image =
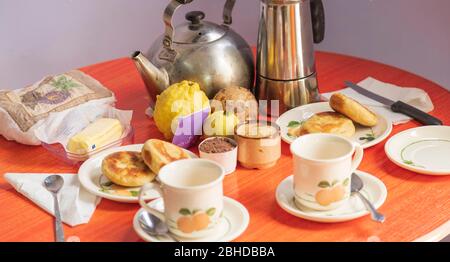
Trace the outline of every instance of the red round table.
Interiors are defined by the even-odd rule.
[[[225,178],[224,185],[224,194],[237,200],[247,207],[250,214],[250,225],[236,241],[379,241],[411,241],[415,240],[436,241],[450,233],[450,176],[425,176],[399,168],[388,160],[384,152],[385,141],[366,150],[362,164],[359,169],[372,174],[384,182],[388,190],[387,200],[380,210],[388,218],[384,224],[373,223],[368,216],[347,222],[326,224],[307,221],[293,216],[283,211],[275,202],[275,190],[278,184],[292,172],[292,162],[287,143],[282,145],[282,157],[277,165],[271,169],[258,171],[238,168],[237,172]],[[396,68],[366,60],[332,53],[317,52],[317,65],[321,92],[327,92],[344,88],[343,80],[358,82],[368,76],[401,86],[411,86],[424,89],[432,99],[435,109],[431,114],[443,120],[446,125],[450,124],[450,92],[436,84],[418,76]],[[117,105],[120,109],[133,109],[134,113],[132,124],[136,131],[135,143],[141,143],[150,138],[162,138],[153,121],[143,113],[149,101],[144,85],[131,60],[125,58],[82,68],[82,70],[95,78],[114,91],[118,100]],[[54,241],[53,218],[30,201],[18,193],[0,175],[0,241]],[[139,204],[124,204],[102,199],[89,224],[73,227],[64,226],[66,237],[75,236],[80,238],[82,242],[93,241],[141,241],[132,228],[132,218],[139,208]],[[67,165],[55,158],[42,148],[22,145],[0,138],[0,174],[8,172],[41,173],[76,173],[77,169]],[[406,129],[418,126],[417,122],[412,121],[406,124],[395,126],[392,135]]]

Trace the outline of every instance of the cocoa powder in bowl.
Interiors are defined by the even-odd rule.
[[[199,150],[206,153],[223,153],[228,152],[232,150],[237,146],[229,140],[228,139],[219,137],[215,137],[206,141],[201,144]]]

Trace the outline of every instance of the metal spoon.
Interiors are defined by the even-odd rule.
[[[143,212],[139,215],[138,220],[140,225],[143,230],[147,233],[152,236],[165,236],[176,242],[179,242],[179,240],[170,235],[168,226],[162,220],[155,216],[147,212]]]
[[[372,204],[368,201],[366,197],[359,192],[363,188],[363,184],[364,185],[362,180],[357,174],[353,173],[351,179],[351,192],[356,194],[361,199],[363,203],[370,213],[371,215],[372,220],[376,221],[377,222],[383,223],[385,219],[385,216],[379,213]]]
[[[46,177],[44,181],[44,185],[47,190],[52,193],[54,200],[55,226],[55,230],[56,242],[64,242],[64,234],[59,207],[59,203],[58,200],[57,195],[59,191],[62,187],[64,183],[64,181],[62,177],[58,175],[53,175]]]

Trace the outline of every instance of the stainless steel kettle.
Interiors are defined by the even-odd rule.
[[[172,16],[179,7],[189,3],[194,0],[171,0],[164,12],[165,34],[155,41],[146,56],[137,50],[132,57],[143,78],[150,96],[152,108],[156,100],[156,96],[170,85],[184,80],[188,80],[197,82],[210,99],[221,89],[230,86],[241,86],[249,89],[253,87],[254,79],[254,69],[253,54],[251,49],[244,39],[230,28],[232,21],[231,13],[236,0],[226,0],[223,15],[224,22],[221,26],[204,20],[205,14],[200,11],[193,11],[186,14],[186,18],[189,22],[181,24],[174,29],[172,22]]]
[[[258,40],[257,63],[257,75],[255,93],[259,100],[279,100],[279,106],[277,110],[281,113],[294,107],[318,101],[319,95],[316,75],[314,51],[313,43],[320,43],[324,37],[324,10],[321,0],[261,0],[261,11]],[[269,103],[267,110],[269,114],[274,112]]]

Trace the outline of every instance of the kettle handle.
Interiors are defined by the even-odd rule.
[[[181,6],[192,2],[194,0],[171,0],[165,9],[163,16],[163,20],[165,25],[165,35],[163,41],[163,49],[159,55],[159,58],[165,60],[172,62],[174,61],[177,54],[173,47],[172,48],[174,33],[174,29],[172,21],[172,18],[176,10]]]
[[[163,19],[165,26],[165,35],[163,41],[164,50],[159,54],[159,58],[165,60],[172,62],[175,60],[177,53],[172,47],[174,36],[174,27],[172,21],[173,16],[176,10],[181,6],[193,2],[193,0],[171,0],[165,10],[163,15]],[[223,13],[224,25],[231,25],[232,21],[232,11],[234,7],[236,0],[227,0],[225,4]]]

